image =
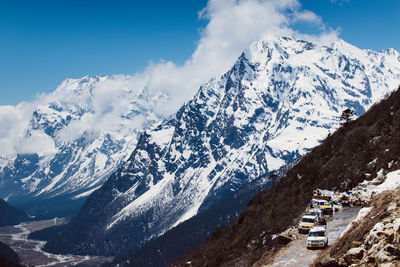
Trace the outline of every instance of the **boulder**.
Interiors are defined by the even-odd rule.
[[[397,246],[396,248],[393,244],[387,244],[384,248],[384,250],[388,252],[391,256],[393,256],[394,259],[400,259],[400,250]]]
[[[389,262],[393,261],[392,260],[390,253],[389,253],[383,249],[381,249],[376,255],[377,262],[382,263]]]
[[[285,235],[278,235],[276,238],[276,242],[279,244],[285,245],[291,242],[292,240],[293,239]]]
[[[353,248],[359,247],[363,244],[361,242],[357,241],[352,241],[351,246],[351,248]]]
[[[392,263],[382,263],[384,264],[380,264],[379,267],[395,267],[397,266]]]
[[[367,254],[370,255],[374,255],[374,256],[381,250],[382,250],[387,243],[386,244],[386,240],[383,239],[378,242],[373,244],[371,248],[368,250]]]
[[[386,236],[382,233],[384,230],[384,224],[380,222],[378,222],[369,233],[365,239],[365,243],[371,246],[376,243],[378,242]]]
[[[363,247],[357,247],[349,249],[344,257],[345,262],[350,265],[351,264],[355,263],[362,259],[364,255],[365,251]]]
[[[379,222],[375,224],[372,230],[373,231],[378,232],[382,232],[384,229],[384,224],[381,222]]]
[[[396,209],[397,205],[398,204],[394,202],[392,203],[388,206],[387,211],[391,211]]]
[[[394,233],[392,229],[387,229],[389,230],[386,230],[380,233],[383,234],[386,238],[392,236]]]
[[[338,260],[334,258],[330,257],[326,258],[320,261],[317,266],[322,267],[337,267],[342,266],[344,265],[340,264]]]

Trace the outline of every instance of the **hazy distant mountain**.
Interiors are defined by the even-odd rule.
[[[29,219],[28,215],[22,211],[10,205],[6,202],[4,200],[0,199],[0,215],[1,213],[0,220],[0,226],[13,225],[18,224]]]
[[[146,89],[136,90],[133,78],[129,76],[114,76],[112,77],[85,77],[81,79],[67,79],[51,94],[40,97],[35,103],[22,103],[17,108],[5,113],[11,117],[16,115],[22,108],[26,112],[17,115],[27,117],[20,139],[16,141],[20,147],[14,156],[12,153],[2,155],[3,160],[0,166],[0,196],[14,203],[29,203],[33,200],[37,201],[50,198],[78,199],[86,196],[103,184],[110,174],[115,171],[134,149],[140,132],[157,124],[164,117],[155,110],[157,105],[164,103],[167,97],[161,94],[150,95]],[[8,107],[0,107],[0,112],[6,112]]]

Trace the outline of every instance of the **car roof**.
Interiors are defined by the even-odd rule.
[[[312,227],[310,230],[310,232],[324,231],[325,232],[326,231],[325,227],[319,226],[315,227]]]
[[[318,208],[313,208],[308,211],[309,212],[322,212],[322,210]]]
[[[317,217],[314,215],[305,215],[301,218],[315,219]]]
[[[313,197],[312,201],[319,202],[324,202],[327,200],[314,198]]]

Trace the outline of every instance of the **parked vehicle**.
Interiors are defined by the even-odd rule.
[[[298,231],[301,233],[307,233],[313,226],[317,224],[318,218],[317,216],[313,215],[304,215],[301,219],[298,226]]]
[[[311,202],[311,206],[314,208],[318,208],[322,210],[323,214],[332,214],[333,212],[333,204],[331,201],[327,201],[322,199],[317,199],[313,198]]]
[[[322,209],[323,214],[333,214],[333,203],[330,201],[326,201],[321,205],[320,206],[321,211]]]
[[[310,209],[303,214],[306,215],[314,215],[318,217],[319,218],[323,217],[323,213],[321,209],[317,208],[313,208],[311,209]]]
[[[323,199],[329,201],[331,200],[331,195],[328,195],[325,189],[325,193],[323,190],[319,189],[315,189],[313,192],[313,196],[314,198],[318,198]]]
[[[312,228],[309,231],[307,239],[307,247],[308,249],[313,248],[323,248],[327,247],[328,243],[328,238],[327,234],[326,229],[325,227],[317,226]]]

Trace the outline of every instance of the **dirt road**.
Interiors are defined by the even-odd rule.
[[[321,251],[322,250],[308,250],[306,247],[306,243],[307,235],[302,235],[298,235],[299,238],[289,243],[287,247],[279,251],[275,257],[274,262],[269,266],[294,266],[298,267],[303,266],[309,266]],[[356,207],[344,209],[343,211],[334,213],[327,221],[327,225],[328,237],[329,244],[333,244],[339,236],[344,230],[351,221],[354,220],[357,215],[360,208]]]
[[[0,227],[0,241],[7,244],[16,251],[20,258],[22,264],[29,266],[43,267],[48,266],[53,266],[57,267],[66,266],[99,266],[103,263],[112,260],[112,258],[87,256],[65,255],[60,255],[52,254],[42,251],[42,249],[45,243],[44,241],[31,240],[27,238],[31,232],[39,230],[58,224],[63,223],[63,219],[58,219],[57,221],[53,220],[48,220],[28,222],[13,226]]]

